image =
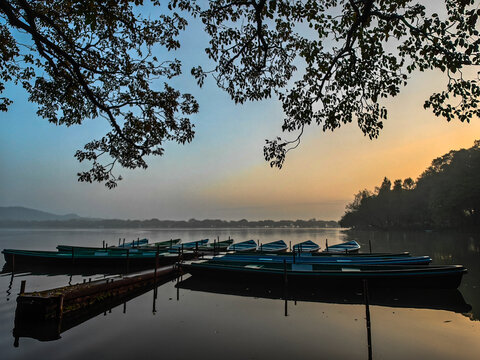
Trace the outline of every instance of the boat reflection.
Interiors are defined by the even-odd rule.
[[[365,305],[364,291],[360,289],[328,289],[297,287],[292,284],[288,284],[288,289],[283,286],[277,286],[270,284],[250,282],[232,282],[213,279],[207,279],[192,276],[176,284],[179,288],[189,290],[219,294],[294,301]],[[368,291],[369,305],[404,308],[444,310],[459,313],[468,313],[472,307],[466,303],[460,291],[456,289],[391,289],[373,288]]]
[[[157,291],[158,287],[171,281],[175,281],[177,277],[175,274],[164,276],[156,284],[136,289],[102,301],[81,309],[74,311],[68,312],[58,319],[41,321],[35,320],[23,313],[17,305],[15,315],[15,319],[13,333],[15,347],[19,347],[20,343],[20,338],[25,337],[32,338],[41,341],[52,341],[60,339],[62,333],[102,314],[105,315],[112,312],[112,309],[123,304],[123,313],[127,312],[127,302],[152,290],[153,290],[153,299],[152,314],[156,313],[156,307]]]

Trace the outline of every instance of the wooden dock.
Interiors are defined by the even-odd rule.
[[[165,281],[166,277],[174,277],[177,272],[177,265],[166,266],[153,271],[135,274],[128,276],[109,277],[110,278],[36,292],[26,293],[22,291],[17,298],[17,303],[16,318],[21,319],[26,319],[38,321],[53,319],[58,319],[67,314],[90,307],[114,297],[127,297],[129,293],[137,291],[141,289],[150,287]]]

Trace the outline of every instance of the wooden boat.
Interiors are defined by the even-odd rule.
[[[237,262],[260,263],[266,264],[271,263],[283,263],[285,260],[287,263],[308,264],[393,264],[428,265],[432,260],[429,256],[393,257],[364,257],[344,255],[326,257],[297,255],[293,256],[284,254],[240,255],[227,254],[215,257],[211,260],[226,262]]]
[[[145,245],[148,243],[148,239],[144,238],[144,239],[133,240],[133,241],[126,243],[118,244],[120,245],[116,246],[114,247],[125,248],[137,247],[140,246]]]
[[[462,277],[466,270],[463,266],[459,265],[429,266],[413,265],[351,265],[329,264],[295,264],[291,263],[275,264],[261,264],[224,262],[207,260],[202,262],[195,262],[188,264],[182,264],[182,269],[196,276],[220,277],[253,281],[263,281],[297,283],[304,283],[310,286],[331,286],[335,287],[352,286],[360,287],[365,279],[370,287],[445,288],[456,288],[460,285]]]
[[[299,243],[293,246],[293,251],[298,253],[298,252],[302,253],[305,252],[309,253],[310,252],[317,252],[320,248],[320,246],[312,241],[310,240]]]
[[[204,239],[200,240],[194,241],[178,244],[172,246],[171,249],[174,250],[178,251],[179,249],[190,250],[194,249],[192,250],[198,249],[198,247],[206,245],[209,241],[209,239]]]
[[[140,247],[140,248],[145,249],[151,249],[155,250],[157,248],[161,249],[170,248],[177,244],[179,244],[181,241],[180,237],[176,239],[172,239],[158,242],[150,243],[147,244]]]
[[[257,249],[257,251],[268,253],[274,253],[283,252],[287,251],[288,247],[286,243],[282,240],[277,240],[279,241],[269,242],[271,243],[261,244]]]
[[[335,253],[345,253],[358,252],[360,248],[360,245],[354,240],[346,242],[340,244],[336,244],[331,246],[327,246],[324,252]]]
[[[214,243],[209,243],[205,245],[199,246],[197,250],[207,252],[218,251],[226,251],[231,244],[233,244],[234,240],[232,239],[227,239],[229,240],[217,241],[212,242]]]
[[[38,251],[26,250],[4,249],[2,252],[7,263],[18,265],[29,265],[62,266],[112,266],[121,265],[154,267],[156,259],[156,251],[142,251],[138,249],[127,249],[121,251],[112,251],[109,249],[102,249],[95,251],[74,251],[69,252],[51,251]],[[174,264],[178,259],[178,254],[166,253],[160,253],[158,259],[160,265]]]
[[[227,248],[228,251],[244,252],[255,251],[257,248],[257,243],[253,240],[248,240],[246,241],[241,242],[237,243],[234,243]]]

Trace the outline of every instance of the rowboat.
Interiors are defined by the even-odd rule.
[[[127,249],[120,251],[112,251],[109,249],[102,249],[94,251],[74,251],[69,252],[51,251],[18,250],[12,249],[4,249],[2,252],[7,264],[24,265],[67,266],[112,266],[121,265],[153,267],[156,261],[156,251],[142,251],[138,249]],[[167,253],[160,253],[158,257],[159,265],[174,264],[178,259],[178,255],[166,252]]]
[[[229,251],[243,252],[254,251],[257,249],[257,244],[254,239],[232,244],[226,249]]]
[[[327,246],[327,247],[324,251],[324,252],[337,253],[345,253],[356,252],[360,249],[360,245],[354,240],[346,242],[340,244],[336,244],[331,246]]]
[[[171,248],[175,250],[183,249],[185,250],[198,249],[198,247],[205,245],[209,242],[209,239],[203,239],[201,240],[193,241],[180,244],[173,245]]]
[[[201,251],[211,252],[212,251],[226,251],[228,248],[234,241],[233,239],[227,239],[229,240],[217,241],[203,245],[198,247],[198,250]]]
[[[311,252],[315,252],[319,250],[320,248],[320,246],[312,241],[310,240],[299,243],[293,246],[293,251],[298,253],[298,252],[302,253],[303,252],[307,252],[307,253]]]
[[[293,256],[280,254],[269,254],[261,255],[257,254],[253,255],[240,255],[226,254],[221,256],[217,256],[212,259],[214,261],[231,262],[264,263],[284,263],[282,262],[301,264],[384,264],[394,264],[427,265],[433,260],[428,256],[394,257],[390,257],[386,256],[382,257],[368,257],[350,256],[346,255],[325,257],[297,255]]]
[[[163,249],[168,248],[180,243],[182,239],[178,238],[177,239],[173,239],[157,242],[151,243],[141,246],[141,248],[146,249],[157,249],[155,248]]]
[[[133,241],[127,243],[123,243],[118,245],[119,248],[129,248],[137,246],[145,245],[148,243],[148,239],[144,238],[144,239],[133,240]]]
[[[281,252],[285,252],[288,248],[287,244],[282,240],[277,240],[279,241],[276,241],[264,244],[261,244],[259,248],[257,248],[257,251],[273,253]]]
[[[285,282],[287,278],[289,283],[305,283],[311,286],[331,286],[335,287],[352,286],[361,286],[363,280],[368,281],[368,287],[447,288],[456,288],[460,285],[462,277],[466,270],[462,265],[431,266],[427,265],[358,265],[336,264],[296,264],[290,263],[256,264],[241,262],[236,263],[206,260],[208,261],[196,262],[181,265],[183,270],[190,273],[194,276],[201,276],[216,277],[254,281]]]

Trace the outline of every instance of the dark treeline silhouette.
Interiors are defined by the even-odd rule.
[[[312,219],[308,220],[283,220],[277,221],[271,220],[249,221],[245,219],[228,221],[216,219],[209,219],[201,220],[191,219],[187,221],[161,220],[157,219],[145,220],[121,220],[119,219],[105,220],[71,219],[73,220],[55,221],[0,221],[0,227],[7,228],[187,228],[284,228],[327,228],[338,227],[337,221],[328,221]]]
[[[372,192],[368,190],[362,190],[357,193],[352,203],[347,205],[347,209],[340,222],[340,226],[361,229],[371,228],[384,229],[404,228],[409,229],[459,229],[480,230],[480,140],[476,140],[473,147],[468,149],[454,150],[440,157],[433,160],[431,166],[422,173],[415,183],[410,177],[404,180],[395,180],[392,185],[391,181],[385,177],[381,185]]]

